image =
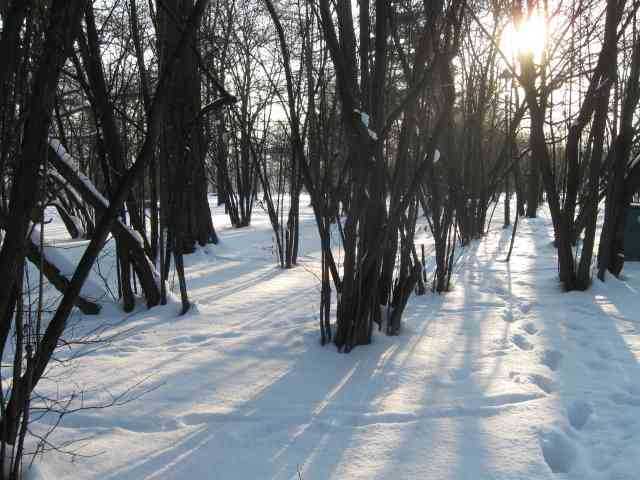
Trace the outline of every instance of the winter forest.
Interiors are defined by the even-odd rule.
[[[0,0],[0,480],[161,479],[363,479],[502,480],[530,479],[631,480],[640,478],[640,201],[640,0]]]

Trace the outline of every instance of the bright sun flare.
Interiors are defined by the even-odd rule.
[[[547,26],[544,18],[535,14],[530,16],[517,27],[510,23],[501,35],[501,48],[508,58],[514,58],[521,54],[533,54],[535,60],[540,61],[546,45],[547,30]]]

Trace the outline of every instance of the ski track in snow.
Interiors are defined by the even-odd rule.
[[[268,221],[258,209],[251,227],[234,231],[226,223],[220,207],[214,216],[222,244],[204,248],[185,258],[194,311],[179,318],[177,302],[147,311],[142,304],[126,319],[116,305],[106,305],[103,314],[93,318],[77,315],[68,336],[100,335],[104,342],[80,346],[59,355],[72,361],[54,366],[38,391],[52,399],[81,391],[73,406],[98,407],[124,393],[124,405],[84,410],[65,416],[50,439],[56,444],[82,439],[79,452],[90,457],[71,460],[54,451],[39,459],[29,475],[34,479],[298,479],[298,468],[304,479],[600,479],[636,479],[640,470],[640,373],[637,360],[640,349],[640,266],[627,264],[623,280],[596,281],[588,292],[562,293],[558,285],[549,218],[521,220],[511,263],[504,262],[512,230],[501,229],[498,212],[487,237],[466,247],[458,259],[452,293],[411,298],[400,337],[387,337],[376,331],[373,344],[341,355],[331,346],[320,347],[317,327],[319,246],[310,208],[302,209],[300,266],[284,272],[276,267]],[[41,434],[57,422],[57,415],[39,416],[32,429]],[[50,241],[62,246],[64,234],[57,221],[45,231]],[[61,251],[73,260],[83,252],[77,247]],[[416,240],[432,248],[427,234]]]

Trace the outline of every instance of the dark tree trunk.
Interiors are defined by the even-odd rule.
[[[598,277],[604,281],[606,269],[614,275],[619,275],[624,264],[624,236],[626,216],[626,210],[637,187],[634,183],[634,175],[629,175],[626,182],[625,176],[634,133],[633,117],[640,98],[640,39],[636,38],[633,50],[631,69],[626,85],[622,109],[620,132],[614,141],[608,155],[610,159],[607,163],[613,165],[613,171],[608,178],[605,206],[605,215],[600,240],[598,255]]]
[[[179,233],[172,227],[173,232],[182,236],[182,245],[174,245],[182,251],[190,252],[194,250],[195,244],[217,243],[218,239],[212,222],[208,198],[207,178],[204,167],[204,153],[200,112],[201,108],[201,87],[197,56],[197,44],[193,44],[171,75],[171,94],[165,107],[167,120],[163,128],[164,140],[161,144],[160,153],[164,167],[162,174],[170,184],[169,201],[176,212],[168,217],[186,216],[187,220],[184,224],[184,231]],[[193,0],[171,0],[164,2],[158,12],[160,25],[161,65],[166,63],[166,55],[174,49],[184,25],[184,20],[193,9]],[[180,185],[174,180],[179,177],[183,178]]]
[[[47,154],[47,137],[51,119],[58,80],[62,67],[76,35],[81,13],[86,2],[82,0],[54,0],[50,8],[47,32],[43,51],[37,62],[38,67],[33,79],[23,135],[21,150],[11,189],[6,235],[0,251],[0,276],[3,280],[3,287],[0,291],[0,318],[6,318],[7,311],[11,308],[10,301],[18,270],[24,264],[27,229],[39,198],[40,169]]]
[[[529,218],[536,218],[539,205],[540,198],[540,160],[538,156],[533,154],[533,149],[529,161],[529,172],[527,178],[527,189],[526,216]],[[530,139],[530,145],[534,142],[538,142],[538,139]],[[540,113],[544,118],[544,111]],[[539,129],[538,125],[535,129]]]

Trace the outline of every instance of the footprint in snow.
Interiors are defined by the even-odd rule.
[[[516,319],[514,316],[512,311],[510,310],[508,310],[504,312],[502,316],[503,320],[508,323],[512,323],[516,321]]]
[[[532,303],[525,301],[524,301],[520,303],[519,308],[522,313],[525,314],[529,313],[532,307]]]
[[[546,394],[550,394],[554,392],[556,388],[554,382],[549,378],[543,375],[537,374],[522,374],[518,372],[510,372],[509,376],[515,383],[522,384],[530,384],[536,386],[540,390]]]
[[[533,335],[537,334],[539,330],[533,322],[528,322],[523,328],[525,332],[531,335]]]
[[[563,357],[562,353],[556,350],[545,350],[542,354],[540,359],[540,363],[548,367],[551,371],[556,371],[559,367]]]
[[[529,351],[533,349],[534,347],[523,335],[519,334],[516,334],[511,337],[512,342],[519,348],[522,350]]]
[[[577,449],[570,439],[564,433],[554,430],[542,433],[540,439],[540,444],[543,456],[552,473],[569,473],[574,465],[577,458]]]
[[[593,412],[593,408],[588,402],[581,400],[577,400],[568,406],[567,410],[567,414],[569,422],[572,427],[577,430],[581,430],[585,425],[588,421]]]
[[[543,375],[535,374],[530,374],[529,377],[531,383],[535,385],[546,394],[551,394],[555,389],[555,385],[553,381],[549,378]]]

